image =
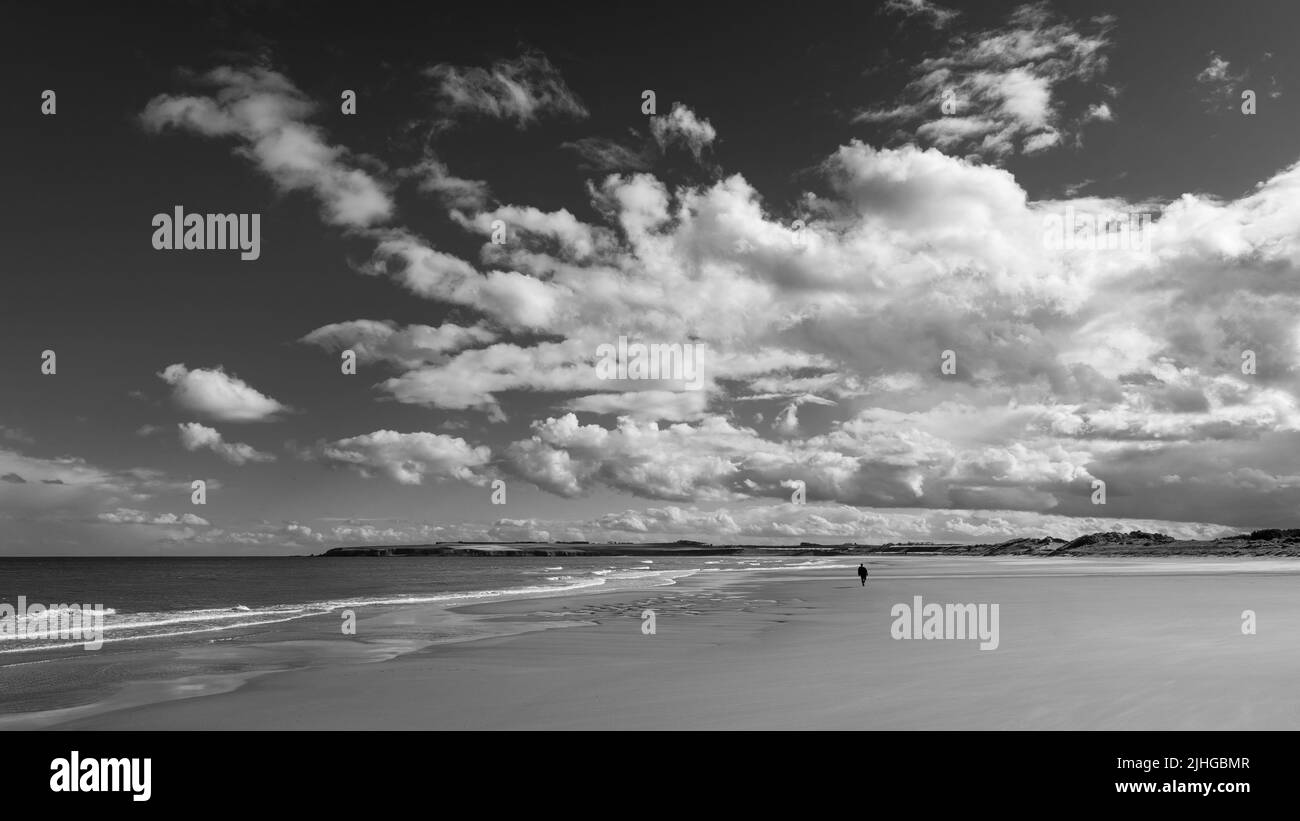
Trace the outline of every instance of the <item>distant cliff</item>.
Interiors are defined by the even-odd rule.
[[[1165,534],[1140,531],[1120,532],[1101,532],[1084,535],[1070,541],[1050,537],[1034,538],[1018,538],[995,544],[966,545],[950,544],[927,544],[883,545],[875,552],[970,555],[1099,556],[1160,557],[1165,556],[1214,556],[1235,557],[1258,556],[1300,556],[1300,529],[1283,530],[1273,529],[1208,540],[1179,540]]]

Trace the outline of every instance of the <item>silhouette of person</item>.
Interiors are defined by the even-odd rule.
[[[868,574],[868,572],[864,564],[860,564],[859,568],[857,569],[857,573],[861,581],[862,586],[865,586],[865,582]]]

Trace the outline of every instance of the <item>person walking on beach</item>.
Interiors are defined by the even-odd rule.
[[[860,579],[862,586],[865,586],[865,582],[868,574],[868,572],[864,564],[860,564],[859,568],[857,569],[857,573]]]

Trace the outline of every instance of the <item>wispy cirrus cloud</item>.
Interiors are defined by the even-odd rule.
[[[655,154],[651,146],[646,145],[644,139],[639,140],[639,144],[633,147],[609,138],[593,136],[563,143],[561,147],[571,150],[577,154],[581,161],[581,167],[586,170],[603,171],[638,171],[649,170],[654,162]]]
[[[464,67],[441,63],[426,69],[423,74],[435,82],[434,91],[443,114],[442,127],[451,127],[461,116],[479,116],[511,122],[519,129],[524,129],[545,117],[553,116],[583,119],[590,115],[578,95],[567,85],[560,73],[545,55],[539,52],[527,52],[514,59],[500,59],[485,67]]]
[[[1095,81],[1107,68],[1113,18],[1098,16],[1080,24],[1059,19],[1044,3],[1019,6],[1001,28],[954,35],[942,55],[925,58],[916,65],[898,103],[864,109],[856,115],[855,122],[896,126],[900,136],[953,153],[965,153],[995,159],[1015,154],[1032,154],[1063,145],[1089,114],[1068,112],[1059,88],[1068,83],[1085,84]],[[1104,119],[1095,116],[1102,101],[1095,101],[1091,119]],[[1097,94],[1113,94],[1110,87],[1097,87]]]
[[[1282,92],[1275,76],[1267,71],[1267,65],[1272,59],[1272,54],[1266,52],[1253,64],[1245,68],[1234,69],[1232,63],[1212,50],[1208,55],[1208,62],[1197,74],[1195,78],[1201,92],[1201,100],[1209,113],[1216,114],[1236,113],[1242,103],[1242,95],[1247,89],[1259,96],[1266,96],[1272,100],[1280,97]]]
[[[486,181],[461,178],[451,173],[446,164],[431,155],[427,155],[421,161],[399,172],[400,176],[416,179],[418,190],[435,194],[448,208],[477,209],[485,207],[490,198],[490,189]]]
[[[906,19],[922,21],[935,29],[941,29],[951,24],[956,18],[960,16],[960,12],[942,6],[932,0],[887,0],[880,12],[900,15]]]
[[[701,117],[683,103],[675,102],[667,114],[652,115],[649,119],[649,136],[644,135],[634,129],[630,129],[627,143],[603,137],[588,137],[565,143],[561,146],[574,151],[581,159],[580,167],[589,171],[616,171],[621,172],[649,170],[659,161],[664,159],[671,149],[679,148],[689,152],[697,162],[701,161],[704,153],[717,140],[717,131],[709,120]]]

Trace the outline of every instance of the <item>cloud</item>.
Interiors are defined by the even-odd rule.
[[[921,145],[878,146],[855,140],[839,146],[806,176],[811,190],[773,204],[740,173],[672,186],[649,172],[611,174],[587,182],[585,204],[509,202],[452,209],[452,222],[483,242],[476,263],[442,251],[407,227],[371,232],[377,247],[359,271],[384,277],[457,319],[435,327],[362,319],[320,327],[302,340],[336,352],[346,346],[394,371],[377,387],[397,402],[532,423],[497,452],[455,437],[382,431],[316,446],[312,457],[409,484],[440,476],[480,482],[500,470],[564,498],[610,493],[688,506],[784,504],[794,478],[807,482],[810,504],[942,514],[983,509],[988,515],[947,518],[939,533],[1001,533],[994,511],[1019,511],[1006,528],[1062,517],[1092,522],[1091,480],[1107,480],[1109,519],[1284,524],[1300,502],[1300,489],[1284,456],[1300,445],[1299,278],[1300,166],[1284,168],[1236,198],[1191,193],[1165,200],[1134,201],[1115,196],[1033,197],[1011,171],[948,151],[999,157],[1006,146],[1030,153],[1073,143],[1082,120],[1104,120],[1114,95],[1062,100],[1064,78],[1096,79],[1104,68],[1109,20],[1094,20],[1086,33],[1035,6],[1015,13],[1008,28],[964,38],[912,83],[951,83],[984,93],[984,109],[940,117],[906,98],[875,120],[919,124]],[[705,346],[702,391],[686,392],[664,380],[601,380],[593,367],[596,349],[618,339]],[[1098,249],[1062,247],[1060,221],[1067,212],[1098,219],[1143,214],[1150,241]],[[567,522],[503,520],[500,532],[569,532]],[[489,240],[496,219],[509,228],[505,245]],[[955,355],[955,373],[939,369],[947,352]],[[1257,361],[1256,372],[1242,371],[1245,352]],[[652,530],[657,520],[628,518]],[[4,465],[24,477],[43,475]]]
[[[427,479],[439,480],[454,479],[474,485],[486,485],[491,452],[487,446],[472,446],[461,438],[425,432],[401,433],[390,430],[380,430],[367,434],[318,444],[305,455],[325,462],[349,467],[368,477],[377,473],[401,484],[420,485]]]
[[[288,407],[258,391],[236,376],[226,374],[220,366],[214,369],[189,369],[183,364],[176,362],[157,374],[163,381],[173,386],[172,398],[178,407],[218,421],[233,422],[271,421],[279,414],[289,411]]]
[[[936,29],[940,29],[949,25],[960,13],[954,10],[948,9],[929,0],[888,0],[880,11],[900,14],[907,19],[919,19]]]
[[[435,93],[439,100],[439,106],[446,116],[443,125],[450,125],[457,117],[469,114],[510,121],[518,128],[524,129],[546,116],[564,116],[582,119],[588,117],[588,111],[546,56],[536,52],[527,52],[512,60],[497,60],[488,67],[459,67],[448,64],[439,64],[425,70],[423,74],[436,82]]]
[[[1005,27],[953,36],[943,54],[924,59],[916,65],[897,105],[864,109],[856,115],[855,122],[896,125],[904,137],[954,153],[970,153],[994,160],[1018,153],[1036,153],[1063,144],[1077,123],[1072,119],[1058,90],[1063,84],[1088,84],[1106,71],[1112,17],[1093,18],[1086,27],[1056,19],[1045,4],[1022,5],[1010,14]],[[919,13],[926,3],[894,2],[891,7]],[[1080,114],[1078,124],[1089,117]]]
[[[0,424],[0,435],[3,439],[23,445],[33,445],[37,442],[29,433],[19,428],[7,427]]]
[[[1215,114],[1236,114],[1241,100],[1240,93],[1252,85],[1253,90],[1274,99],[1282,95],[1274,76],[1270,75],[1265,80],[1263,68],[1272,55],[1266,54],[1252,66],[1238,71],[1233,70],[1230,62],[1211,50],[1208,63],[1195,77],[1201,91],[1201,100],[1207,112]]]
[[[639,171],[648,170],[653,164],[653,152],[645,146],[632,148],[609,138],[599,137],[586,137],[573,141],[561,143],[561,147],[574,151],[582,159],[581,167],[586,170],[605,171]]]
[[[942,511],[889,508],[865,509],[846,505],[810,503],[796,506],[787,502],[773,503],[756,502],[722,506],[672,505],[614,511],[588,519],[506,518],[486,522],[438,523],[400,519],[325,521],[318,528],[298,527],[311,533],[304,537],[290,526],[269,524],[231,534],[219,529],[194,531],[195,542],[221,541],[260,545],[390,545],[466,541],[548,541],[552,540],[646,542],[691,538],[718,544],[786,545],[804,541],[826,544],[880,544],[892,542],[993,543],[1021,537],[1071,539],[1095,531],[1133,531],[1161,532],[1181,539],[1206,539],[1234,534],[1239,530],[1212,522],[1156,520],[1138,517],[1075,517],[1010,510],[953,509]]]
[[[40,457],[26,455],[13,450],[0,448],[0,513],[13,521],[72,524],[94,518],[97,513],[125,503],[147,501],[161,494],[188,493],[189,483],[174,482],[161,472],[141,469],[108,470],[74,456]],[[20,547],[21,539],[15,536],[10,543],[0,545],[0,549]]]
[[[1024,536],[1072,539],[1090,532],[1143,530],[1168,533],[1178,538],[1209,538],[1232,534],[1234,529],[1211,523],[1163,521],[1109,517],[1065,517],[1010,510],[981,510],[953,509],[940,512],[899,509],[866,509],[834,504],[785,504],[756,504],[708,509],[674,506],[615,512],[584,522],[534,522],[533,526],[577,530],[587,539],[628,539],[636,541],[690,537],[721,544],[786,544],[804,540],[830,544],[846,543],[873,544],[925,541],[941,543],[994,543]]]
[[[162,471],[146,468],[108,469],[70,455],[39,458],[0,447],[0,518],[3,522],[4,538],[0,540],[0,554],[37,555],[84,555],[88,549],[105,556],[155,551],[159,540],[168,538],[204,521],[196,517],[138,513],[139,508],[149,503],[189,499],[191,481],[174,479]],[[207,481],[210,492],[222,489],[217,479]],[[108,523],[120,524],[106,531],[101,525]],[[119,512],[123,510],[137,511],[138,515]]]
[[[261,553],[258,548],[272,547],[277,548],[314,548],[326,541],[326,534],[300,522],[291,520],[279,523],[264,522],[240,527],[209,527],[197,530],[189,529],[168,532],[160,542],[170,546],[217,545],[227,548],[242,549],[246,552]],[[247,551],[248,547],[256,550]]]
[[[687,421],[703,418],[709,399],[702,391],[683,391],[643,390],[634,392],[593,394],[575,398],[565,403],[565,408],[573,411],[607,415],[624,416],[645,420]]]
[[[259,451],[247,444],[225,442],[218,430],[193,422],[178,424],[181,444],[187,451],[196,451],[202,449],[210,450],[228,462],[235,465],[243,465],[250,462],[262,463],[275,461],[276,457],[272,454]]]
[[[209,95],[191,96],[161,94],[149,101],[139,118],[146,129],[155,133],[171,128],[211,137],[232,137],[242,142],[236,153],[250,160],[283,191],[308,190],[322,203],[326,220],[336,225],[360,229],[386,220],[393,214],[393,203],[385,185],[353,164],[347,150],[327,143],[322,130],[304,122],[318,108],[284,75],[263,67],[236,68],[221,66],[195,78],[197,85],[215,88]]]
[[[717,135],[716,131],[709,121],[698,118],[691,109],[680,103],[674,103],[669,114],[653,116],[650,120],[650,130],[661,150],[673,145],[679,145],[689,150],[698,161],[704,149],[713,143]]]
[[[490,197],[490,190],[488,184],[481,180],[469,180],[452,175],[444,163],[428,155],[418,163],[399,172],[404,176],[412,177],[418,180],[418,190],[434,193],[448,208],[469,209],[480,209],[485,207]]]
[[[320,327],[301,338],[301,342],[318,346],[329,351],[352,350],[360,363],[386,362],[405,369],[412,369],[424,364],[447,361],[447,355],[463,348],[485,345],[497,340],[497,334],[480,325],[464,327],[449,322],[437,327],[422,325],[398,326],[396,322],[359,319]]]
[[[581,496],[601,485],[652,499],[717,501],[788,495],[783,489],[794,479],[806,482],[809,498],[867,505],[953,506],[955,495],[978,493],[980,488],[1001,487],[1001,506],[1048,510],[1058,504],[1054,493],[1079,493],[1089,485],[1087,448],[1062,446],[1025,429],[1024,444],[982,444],[945,433],[952,420],[872,409],[834,427],[828,434],[777,442],[715,415],[696,423],[665,426],[622,417],[613,429],[579,423],[573,413],[533,424],[533,437],[513,443],[508,452],[513,470],[538,485],[562,496]]]
[[[1104,102],[1090,105],[1084,117],[1085,122],[1094,120],[1105,122],[1110,122],[1114,120],[1114,115],[1112,110],[1108,103]]]
[[[123,498],[144,493],[146,489],[132,476],[103,469],[71,456],[48,458],[28,456],[13,450],[0,448],[0,502],[0,509],[49,511],[64,507],[87,508],[108,499]]]
[[[1230,63],[1211,51],[1209,64],[1197,74],[1197,81],[1203,84],[1218,86],[1232,82],[1240,78],[1230,73]]]
[[[421,297],[476,308],[507,327],[515,329],[540,329],[547,326],[563,294],[561,290],[542,281],[517,272],[494,270],[481,276],[472,265],[457,257],[436,250],[414,235],[404,231],[391,231],[383,234],[371,258],[361,269],[364,274],[389,277]]]
[[[993,508],[1086,515],[1091,477],[1129,475],[1142,484],[1142,498],[1169,515],[1189,515],[1186,501],[1160,492],[1160,480],[1130,466],[1134,454],[1159,449],[1163,476],[1216,473],[1195,465],[1210,441],[1245,459],[1254,439],[1295,430],[1294,312],[1300,292],[1272,272],[1296,265],[1300,248],[1291,231],[1300,172],[1289,168],[1234,202],[1191,194],[1162,204],[1093,197],[1034,201],[1008,171],[917,147],[878,148],[854,141],[837,149],[820,167],[829,191],[804,198],[802,242],[741,175],[672,190],[649,174],[612,175],[588,188],[601,224],[586,224],[573,213],[510,205],[454,217],[465,228],[484,235],[495,218],[511,228],[510,243],[488,253],[493,264],[514,269],[518,301],[484,290],[484,278],[406,235],[390,248],[401,261],[384,272],[429,299],[471,307],[509,331],[491,344],[416,363],[380,386],[399,402],[507,416],[501,394],[517,390],[556,395],[559,408],[629,418],[609,427],[581,424],[571,415],[534,422],[534,435],[509,447],[506,467],[550,492],[571,498],[603,489],[670,501],[757,499],[782,495],[781,481],[806,475],[811,497],[858,505]],[[594,378],[593,351],[621,335],[649,341],[708,343],[704,390],[686,397],[653,382],[612,384]],[[1045,242],[1045,227],[1068,208],[1095,214],[1150,212],[1152,243],[1096,252],[1070,251]],[[940,407],[957,400],[1005,423],[968,442],[951,433],[975,419]],[[725,415],[738,402],[772,402],[770,433],[744,428]],[[1250,347],[1267,365],[1249,380],[1240,373],[1240,353]],[[939,353],[953,349],[962,364],[952,379],[938,372]],[[892,416],[899,406],[936,408],[931,414]],[[1276,481],[1274,505],[1288,504],[1290,486]],[[805,393],[817,397],[818,413],[801,412]],[[544,329],[549,338],[528,339],[524,329]],[[1192,492],[1208,506],[1209,486]],[[657,420],[690,424],[649,428]]]
[[[575,341],[559,343],[541,342],[528,347],[505,343],[460,352],[441,363],[417,367],[381,383],[382,388],[400,402],[454,410],[475,409],[483,411],[498,421],[506,417],[495,395],[507,390],[558,391],[593,390],[609,384],[599,380],[593,366],[588,360],[594,359],[594,347],[588,348]]]
[[[118,508],[114,510],[100,514],[96,518],[102,522],[112,524],[138,524],[158,526],[168,526],[181,525],[205,527],[210,525],[208,521],[196,515],[187,513],[179,516],[173,513],[153,514],[138,510],[127,508]]]
[[[552,240],[559,244],[558,251],[576,259],[589,258],[598,250],[598,246],[609,246],[613,241],[611,234],[580,222],[567,208],[548,213],[532,207],[504,206],[490,211],[482,211],[472,216],[467,216],[457,211],[452,211],[452,218],[466,229],[490,237],[497,222],[515,229],[513,240],[517,242],[521,239],[520,232],[532,237]]]

